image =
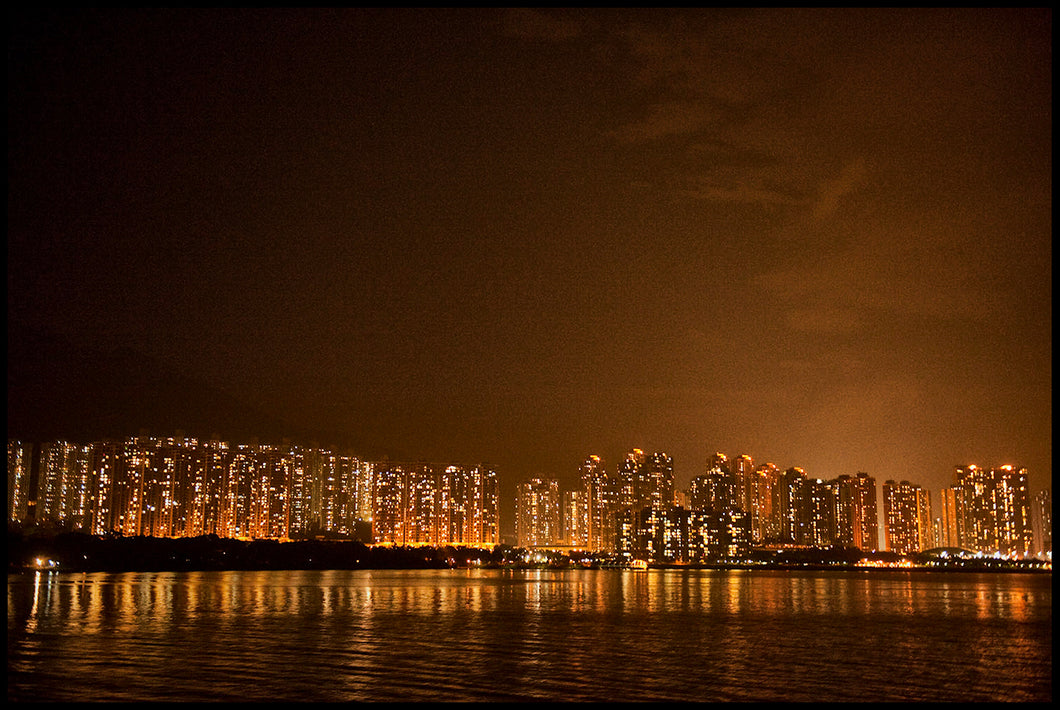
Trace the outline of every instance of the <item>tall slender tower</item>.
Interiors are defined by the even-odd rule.
[[[596,455],[590,455],[582,464],[579,469],[581,483],[585,494],[585,504],[587,511],[587,546],[594,551],[614,550],[614,513],[617,506],[617,497],[614,482],[607,474],[602,459]]]
[[[674,466],[672,456],[662,452],[654,452],[646,461],[646,490],[642,491],[638,497],[647,505],[657,510],[664,510],[674,506]]]
[[[33,448],[31,444],[22,441],[8,440],[7,479],[7,512],[8,522],[23,523],[27,522],[29,507],[29,501],[33,496],[30,490],[32,455]]]
[[[801,538],[801,528],[800,493],[803,483],[807,477],[805,471],[799,467],[789,467],[779,478],[773,489],[774,503],[774,513],[778,517],[777,534],[777,541],[782,544],[792,544]]]
[[[731,472],[735,479],[737,504],[740,510],[750,513],[752,507],[753,493],[753,480],[754,466],[752,458],[746,454],[741,454],[732,461]]]
[[[1034,532],[1036,556],[1045,559],[1051,559],[1052,537],[1051,506],[1051,489],[1044,489],[1035,494],[1032,509],[1032,521]]]

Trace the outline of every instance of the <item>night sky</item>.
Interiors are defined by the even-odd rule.
[[[1026,466],[1032,489],[1051,488],[1051,10],[385,10],[59,11],[8,15],[8,351],[43,333],[71,353],[121,350],[229,396],[331,446],[348,446],[363,456],[492,463],[500,475],[505,514],[517,481],[536,474],[574,483],[581,460],[598,453],[611,468],[631,447],[671,453],[682,488],[720,451],[828,478],[860,471],[937,490],[949,484],[954,464]],[[180,409],[179,390],[154,404]],[[144,426],[130,409],[125,435]],[[9,363],[9,384],[27,385]]]

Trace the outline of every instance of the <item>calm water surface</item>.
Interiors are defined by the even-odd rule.
[[[938,573],[886,571],[861,572],[542,570],[420,570],[412,571],[265,571],[8,575],[8,699],[20,701],[169,701],[530,700],[1049,701],[1052,697],[1051,575]]]

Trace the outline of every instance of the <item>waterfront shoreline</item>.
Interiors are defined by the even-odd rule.
[[[292,541],[227,539],[210,536],[191,538],[113,537],[103,538],[77,533],[66,533],[53,536],[8,534],[8,573],[165,572],[259,570],[506,569],[612,569],[651,572],[704,570],[727,571],[827,571],[859,573],[883,570],[943,572],[1007,572],[1051,574],[1051,564],[1038,560],[1013,560],[990,557],[941,557],[924,554],[901,556],[884,552],[867,553],[846,549],[755,551],[750,559],[681,563],[636,563],[610,555],[577,552],[544,554],[516,547],[424,546],[373,545],[353,540],[310,540]]]

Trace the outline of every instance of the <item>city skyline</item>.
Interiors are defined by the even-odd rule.
[[[124,436],[143,427],[163,436],[178,428],[235,439],[271,420],[259,433],[404,460],[488,461],[502,472],[506,498],[524,478],[547,475],[571,484],[585,455],[598,454],[612,466],[632,447],[671,453],[679,486],[686,487],[718,450],[826,478],[859,472],[942,490],[957,464],[1027,467],[1034,491],[1051,489],[1051,11],[920,9],[519,10],[17,10],[9,28],[8,396],[9,439],[63,420],[85,428],[66,436]],[[136,420],[148,406],[158,418]]]
[[[240,443],[184,436],[154,437],[143,431],[124,440],[27,442],[8,439],[8,521],[17,525],[60,526],[96,535],[198,536],[207,534],[250,539],[299,539],[322,533],[341,534],[378,543],[495,544],[512,539],[533,545],[580,545],[594,551],[614,550],[607,538],[617,532],[620,515],[633,515],[624,525],[709,525],[741,529],[732,549],[771,544],[849,547],[910,553],[937,547],[965,547],[979,552],[995,543],[1023,550],[1051,550],[1051,506],[1029,486],[1027,469],[1010,465],[955,465],[950,486],[935,493],[913,481],[880,481],[865,472],[817,479],[798,466],[784,470],[771,463],[754,463],[752,456],[713,454],[708,471],[685,488],[676,484],[672,456],[633,448],[609,470],[599,455],[586,456],[573,489],[551,476],[518,480],[512,501],[501,495],[500,475],[489,463],[369,460],[352,453],[300,446],[289,441]],[[720,529],[703,535],[717,548]],[[739,516],[726,523],[713,515],[732,512]],[[997,535],[1010,542],[987,543]],[[640,509],[653,514],[641,521]]]

